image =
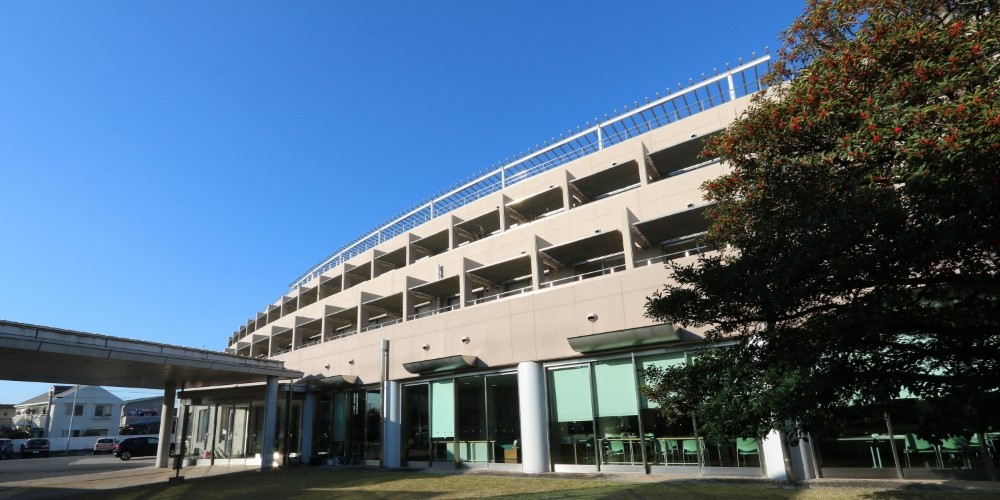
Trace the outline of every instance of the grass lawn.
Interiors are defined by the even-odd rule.
[[[104,499],[162,499],[269,498],[285,500],[304,498],[369,499],[458,499],[481,498],[555,499],[612,498],[638,499],[689,498],[746,498],[818,500],[847,498],[902,499],[975,498],[997,497],[997,489],[977,492],[924,484],[903,483],[889,487],[893,489],[836,487],[824,485],[801,489],[784,488],[773,483],[741,480],[706,479],[702,480],[680,479],[658,482],[654,479],[623,480],[480,473],[447,473],[423,471],[383,471],[367,469],[314,467],[301,467],[267,472],[249,472],[202,478],[171,486],[165,484],[116,490],[105,490],[92,496]]]

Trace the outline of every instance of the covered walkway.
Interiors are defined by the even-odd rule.
[[[176,390],[218,386],[265,385],[265,448],[272,447],[276,420],[277,380],[302,378],[301,372],[284,368],[284,362],[266,359],[256,359],[206,350],[0,320],[0,380],[158,389],[164,390],[162,415],[173,415]],[[160,448],[157,458],[157,467],[167,468],[170,426],[164,425],[160,427]],[[262,455],[261,469],[270,469],[274,463],[271,454]]]

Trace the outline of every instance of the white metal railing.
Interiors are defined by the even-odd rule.
[[[474,299],[468,301],[467,305],[471,306],[515,295],[526,293],[532,291],[531,286],[519,289],[511,290],[496,294]]]
[[[544,289],[595,277],[624,271],[626,267],[624,264],[588,272],[549,281],[540,284],[539,288]]]
[[[408,321],[422,318],[451,311],[456,309],[460,306],[457,304],[451,304],[453,305],[446,306],[439,308],[409,315],[407,318]]]
[[[339,333],[335,333],[326,338],[324,342],[338,339],[343,338],[357,334],[357,329],[352,327],[343,331]]]
[[[638,260],[634,261],[634,267],[641,267],[654,264],[663,263],[668,261],[700,254],[710,250],[709,248],[701,244],[698,240],[692,248],[665,253],[651,258]]]
[[[370,331],[379,329],[380,328],[397,324],[401,322],[403,318],[394,319],[379,323],[366,326],[361,329],[362,333]]]
[[[339,264],[395,236],[464,205],[554,167],[593,153],[641,134],[763,89],[761,78],[770,66],[770,55],[766,54],[749,62],[702,80],[697,84],[693,82],[685,89],[678,84],[678,90],[641,106],[637,101],[631,111],[626,105],[623,113],[614,112],[613,118],[606,114],[604,120],[594,120],[595,124],[577,128],[577,133],[560,134],[561,140],[543,141],[544,147],[529,148],[529,153],[480,175],[469,179],[421,203],[343,246],[288,285],[291,290],[303,285]]]

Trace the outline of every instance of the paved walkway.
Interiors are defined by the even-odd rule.
[[[22,499],[59,498],[102,490],[109,490],[136,486],[168,483],[177,473],[174,469],[147,467],[137,469],[38,479],[0,483],[0,499]],[[185,480],[226,474],[260,470],[260,466],[226,465],[192,467],[183,469],[180,474]]]

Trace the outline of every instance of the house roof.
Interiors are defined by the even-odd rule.
[[[16,404],[13,406],[29,406],[48,403],[50,393],[47,391],[37,396]],[[53,396],[61,394],[64,392],[73,388],[73,386],[61,385],[51,386],[55,389]]]

